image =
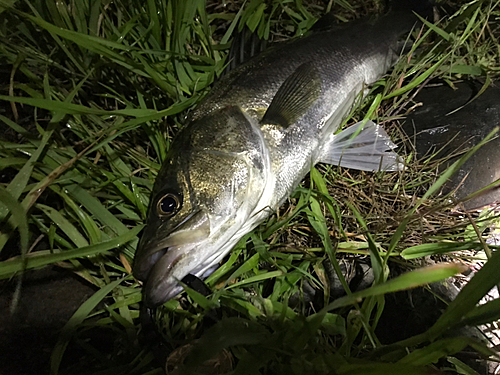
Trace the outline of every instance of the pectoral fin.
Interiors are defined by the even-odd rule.
[[[261,122],[263,125],[268,124],[279,125],[284,128],[286,128],[295,122],[306,113],[319,96],[321,91],[321,82],[319,73],[315,67],[310,63],[306,63],[299,66],[284,82],[278,90],[265,114]]]
[[[362,121],[344,130],[336,135],[332,135],[330,139],[325,143],[319,162],[355,169],[367,171],[396,171],[404,169],[403,160],[392,150],[397,147],[391,140],[383,128],[369,120],[363,125]]]

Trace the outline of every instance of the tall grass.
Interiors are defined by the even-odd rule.
[[[19,279],[23,273],[52,263],[70,269],[100,289],[68,321],[52,354],[51,373],[77,371],[68,364],[60,367],[68,342],[77,342],[92,360],[94,373],[160,373],[151,353],[138,342],[140,286],[131,275],[131,264],[147,209],[152,184],[176,131],[184,124],[185,115],[210,88],[211,83],[222,73],[233,30],[248,27],[262,38],[276,40],[304,34],[325,11],[331,8],[341,21],[378,9],[378,2],[335,1],[310,6],[300,0],[224,2],[148,0],[86,1],[3,1],[0,16],[0,119],[3,131],[0,143],[0,168],[5,172],[0,189],[0,277]],[[157,322],[170,353],[197,339],[180,373],[196,372],[196,366],[227,348],[236,373],[422,374],[445,368],[458,373],[474,373],[453,356],[469,345],[486,357],[495,355],[485,344],[468,337],[450,337],[445,334],[467,324],[481,324],[499,319],[498,300],[477,307],[478,301],[500,281],[498,253],[491,253],[482,238],[487,226],[481,217],[473,232],[468,219],[460,220],[449,215],[450,203],[437,195],[446,179],[470,156],[469,152],[440,176],[435,175],[438,163],[431,158],[418,162],[408,146],[408,168],[402,175],[377,175],[351,172],[324,166],[315,167],[279,213],[243,238],[218,270],[206,282],[215,292],[207,298],[190,289],[182,299],[168,301],[158,313]],[[427,24],[414,32],[415,42],[408,58],[403,57],[391,74],[372,87],[369,96],[352,112],[352,119],[370,117],[382,124],[397,119],[413,104],[413,94],[431,79],[439,78],[451,85],[459,78],[480,77],[486,87],[499,74],[498,3],[471,2],[437,24]],[[486,254],[489,260],[427,332],[392,345],[382,345],[374,332],[384,308],[384,294],[435,282],[464,271],[463,261],[424,266],[413,258],[467,250]],[[363,291],[351,291],[338,259],[345,253],[370,258],[374,274],[373,286]],[[121,344],[101,359],[85,335],[90,327],[107,327]],[[325,263],[331,263],[347,295],[332,301]],[[305,297],[308,287],[322,291],[322,302],[313,304]],[[392,263],[410,271],[398,277],[391,276]],[[430,221],[439,229],[429,235],[421,229]],[[179,365],[171,355],[169,365]]]

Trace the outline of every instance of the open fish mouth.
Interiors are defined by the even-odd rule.
[[[154,265],[150,275],[145,284],[144,291],[145,305],[153,307],[160,305],[176,296],[178,294],[184,290],[180,283],[186,276],[191,275],[197,278],[207,275],[207,271],[213,270],[212,263],[204,259],[198,259],[196,255],[199,244],[196,243],[179,247],[170,248],[162,251],[163,255]]]
[[[205,268],[203,256],[199,249],[203,247],[210,235],[210,223],[207,215],[200,211],[179,226],[166,237],[159,240],[154,239],[141,245],[140,254],[134,265],[134,273],[137,278],[145,282],[144,292],[146,304],[150,306],[157,306],[170,299],[182,291],[179,281],[190,273],[196,275]]]
[[[187,256],[189,251],[197,245],[193,244],[192,248],[187,250],[184,246],[165,249],[158,252],[163,255],[155,263],[145,284],[144,293],[146,306],[157,306],[179,294],[183,289],[179,282],[182,278],[192,271],[187,269],[180,273],[175,271],[177,265],[181,263]]]

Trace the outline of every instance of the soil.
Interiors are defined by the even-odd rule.
[[[55,267],[47,267],[26,273],[21,285],[18,302],[11,313],[19,279],[0,282],[0,375],[41,375],[49,373],[50,356],[61,329],[80,305],[95,292],[94,288],[86,284],[69,272]],[[66,360],[70,360],[82,354],[75,350],[69,350]]]

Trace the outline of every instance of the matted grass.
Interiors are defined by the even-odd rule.
[[[482,238],[494,216],[485,213],[476,218],[455,215],[448,197],[438,196],[443,183],[471,153],[467,153],[441,175],[436,172],[440,162],[431,156],[417,162],[410,141],[403,138],[394,124],[412,108],[414,94],[433,78],[450,83],[470,77],[480,78],[486,88],[499,73],[499,4],[474,1],[461,7],[447,3],[453,14],[413,32],[413,49],[396,66],[391,73],[372,87],[368,96],[355,108],[347,124],[366,117],[384,125],[399,143],[409,167],[401,174],[375,174],[356,172],[320,165],[315,168],[279,212],[241,240],[220,268],[205,281],[215,292],[207,298],[190,289],[184,297],[167,302],[157,313],[158,325],[165,339],[165,355],[199,338],[180,373],[196,372],[195,366],[225,349],[236,374],[251,373],[423,374],[445,369],[458,373],[474,373],[453,356],[469,345],[486,357],[495,355],[485,344],[468,337],[445,337],[446,333],[468,323],[479,324],[500,319],[497,300],[477,308],[478,301],[500,281],[500,254],[491,251]],[[1,248],[0,277],[19,279],[23,271],[53,263],[70,269],[100,289],[80,307],[65,327],[52,354],[51,373],[87,371],[107,373],[161,373],[150,350],[138,341],[140,287],[131,275],[131,263],[145,216],[152,184],[173,137],[185,119],[185,113],[196,104],[222,72],[233,31],[245,25],[260,36],[274,41],[304,34],[319,16],[332,8],[339,21],[356,18],[383,8],[379,2],[337,1],[333,2],[269,1],[228,2],[128,0],[109,2],[14,1],[0,15],[0,119],[4,129],[0,143],[0,166],[5,172],[0,190]],[[396,345],[382,345],[374,332],[385,305],[384,294],[439,281],[465,270],[469,254],[489,260],[429,330]],[[374,276],[373,286],[363,291],[351,292],[338,259],[353,255],[370,258]],[[97,326],[113,335],[115,346],[100,354],[86,333]],[[346,291],[345,297],[331,301],[325,261],[333,267]],[[69,342],[75,342],[87,353],[81,363],[60,365]],[[324,296],[319,308],[304,298],[308,288],[320,289]],[[424,255],[450,262],[427,266],[418,258]],[[409,271],[397,277],[391,274],[392,264]],[[175,367],[175,354],[168,363]]]

